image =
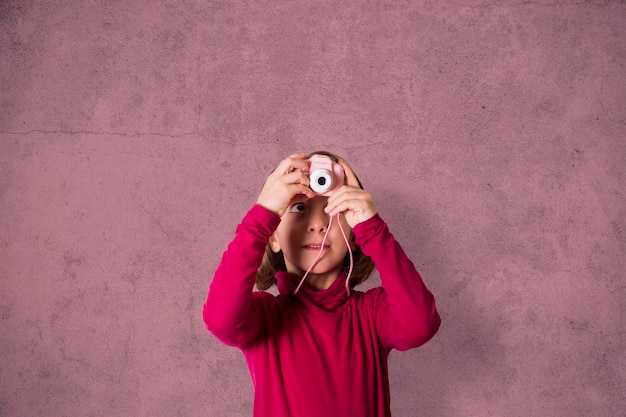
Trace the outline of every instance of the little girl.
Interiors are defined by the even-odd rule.
[[[243,218],[214,275],[203,312],[204,323],[221,342],[243,350],[255,390],[254,417],[390,417],[390,401],[387,359],[391,349],[405,350],[423,345],[437,332],[440,322],[434,299],[415,268],[376,211],[372,197],[361,185],[355,174],[346,162],[329,153],[315,152],[329,157],[343,168],[346,183],[327,197],[315,194],[310,187],[308,155],[296,154],[282,161],[267,178],[256,203]],[[383,286],[364,292],[354,290],[354,286],[368,278],[375,264]],[[255,283],[263,290],[276,283],[279,291],[278,297],[264,291],[253,291]],[[349,249],[342,232],[351,244]]]

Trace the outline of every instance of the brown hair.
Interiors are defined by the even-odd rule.
[[[257,288],[260,290],[266,290],[277,282],[275,275],[277,271],[286,271],[286,266],[282,252],[274,253],[268,243],[266,247],[262,263],[257,272],[256,281]],[[367,280],[373,271],[375,266],[371,258],[365,255],[355,243],[354,239],[354,235],[351,236],[351,245],[353,257],[353,269],[350,281],[350,288],[354,288],[357,285]],[[330,157],[334,162],[338,162],[341,158],[334,154],[324,151],[315,151],[305,157],[309,158],[313,155],[324,155]],[[344,267],[349,267],[350,263],[349,253],[347,253],[343,263]],[[361,183],[357,176],[357,181],[360,188],[364,189]]]

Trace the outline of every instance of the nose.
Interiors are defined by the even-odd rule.
[[[324,212],[323,207],[315,210],[312,210],[309,219],[308,232],[325,232],[328,226],[329,219],[328,215]]]

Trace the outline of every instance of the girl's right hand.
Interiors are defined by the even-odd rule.
[[[309,180],[307,174],[309,167],[308,162],[305,160],[306,154],[294,154],[279,163],[277,167],[273,170],[267,178],[264,184],[257,200],[257,204],[275,213],[281,217],[292,204],[306,200],[315,196],[315,194],[309,187]]]

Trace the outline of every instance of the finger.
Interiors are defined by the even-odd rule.
[[[289,173],[297,169],[306,170],[308,169],[308,164],[304,158],[306,157],[306,154],[300,153],[291,155],[280,162],[275,171],[285,174]]]
[[[368,195],[363,192],[357,193],[355,191],[353,198],[346,198],[336,202],[334,206],[328,207],[327,214],[330,216],[335,216],[340,213],[344,213],[347,220],[350,213],[350,220],[349,220],[351,227],[360,222],[368,219],[375,215],[376,209]]]
[[[295,153],[291,155],[287,158],[303,159],[307,156],[306,155],[305,153]]]
[[[350,166],[343,160],[339,160],[338,163],[344,168],[344,172],[346,177],[346,183],[347,185],[360,188],[359,182],[356,176]]]
[[[288,174],[284,175],[283,180],[284,183],[291,184],[301,184],[307,186],[309,186],[309,179],[302,170],[298,169]]]
[[[291,162],[290,171],[296,171],[294,170],[303,171],[308,171],[309,169],[309,164],[306,160],[297,158],[296,159],[292,159]]]
[[[341,206],[345,206],[345,203],[350,202],[354,203],[356,201],[360,200],[364,200],[363,190],[348,186],[343,186],[331,195],[328,200],[327,205],[325,209],[327,213],[331,213],[336,214],[338,210],[336,209]],[[344,211],[345,209],[338,211]]]
[[[344,185],[334,192],[328,199],[328,205],[331,206],[335,204],[343,199],[348,198],[348,193],[353,193],[358,194],[364,190],[352,186],[348,186]]]
[[[343,200],[336,205],[328,207],[326,208],[328,209],[327,214],[332,217],[332,216],[336,216],[337,214],[345,212],[349,210],[355,210],[358,206],[355,202],[354,200]]]
[[[290,186],[290,190],[293,194],[295,197],[293,198],[301,198],[298,196],[302,196],[305,197],[300,200],[300,201],[304,201],[311,198],[315,197],[315,193],[306,185],[302,184],[291,184]]]

